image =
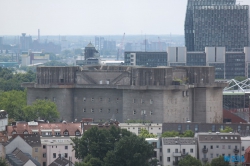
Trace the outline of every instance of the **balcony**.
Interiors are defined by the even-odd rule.
[[[203,148],[202,151],[203,153],[207,153],[208,152],[208,148]]]
[[[234,150],[233,148],[233,152],[236,154],[240,153],[239,152],[239,149],[235,148]]]
[[[208,158],[202,158],[202,161],[206,163],[208,160]]]
[[[179,161],[177,160],[178,161],[173,161],[173,165],[176,166],[178,166]]]
[[[176,157],[181,157],[182,155],[182,153],[180,152],[173,152],[173,156]]]

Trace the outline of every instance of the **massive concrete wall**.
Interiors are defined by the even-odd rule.
[[[60,88],[28,88],[27,93],[27,104],[30,105],[37,99],[47,99],[55,102],[57,106],[57,108],[60,114],[60,119],[63,120],[68,120],[72,121],[74,118],[74,114],[73,93],[73,89],[67,88],[62,89]]]
[[[126,122],[128,119],[133,120],[143,120],[150,121],[156,123],[161,123],[163,120],[163,103],[164,105],[163,96],[163,91],[147,90],[123,90],[123,122]]]
[[[122,90],[110,89],[88,89],[82,88],[80,89],[75,89],[74,92],[74,103],[75,107],[74,108],[74,118],[80,120],[83,118],[93,118],[95,122],[104,122],[111,119],[114,116],[118,121],[122,122],[123,120],[123,101]]]
[[[185,122],[190,119],[190,112],[189,99],[189,95],[188,90],[182,90],[184,91],[178,90],[173,90],[171,91],[164,91],[164,96],[163,100],[164,104],[163,106],[163,110],[164,122]]]

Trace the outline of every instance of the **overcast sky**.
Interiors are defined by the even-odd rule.
[[[40,29],[41,35],[122,35],[125,31],[126,35],[141,34],[184,34],[184,23],[187,0],[0,0],[0,35],[19,35],[23,32],[32,35],[37,35],[37,30]],[[245,4],[250,5],[250,0],[241,0],[240,4]]]

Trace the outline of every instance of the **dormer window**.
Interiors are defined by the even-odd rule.
[[[76,136],[80,136],[81,134],[79,130],[78,129],[75,133]]]
[[[26,130],[22,133],[24,134],[28,134],[30,133]]]
[[[64,136],[68,136],[69,134],[68,130],[67,130],[63,132]]]
[[[14,131],[13,130],[12,135],[17,134],[17,133],[18,132]]]

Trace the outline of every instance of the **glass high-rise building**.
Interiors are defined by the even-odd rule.
[[[188,0],[185,22],[185,44],[187,48],[187,51],[204,51],[204,47],[226,47],[226,51],[243,51],[243,48],[249,46],[249,6],[236,4],[236,0]]]

